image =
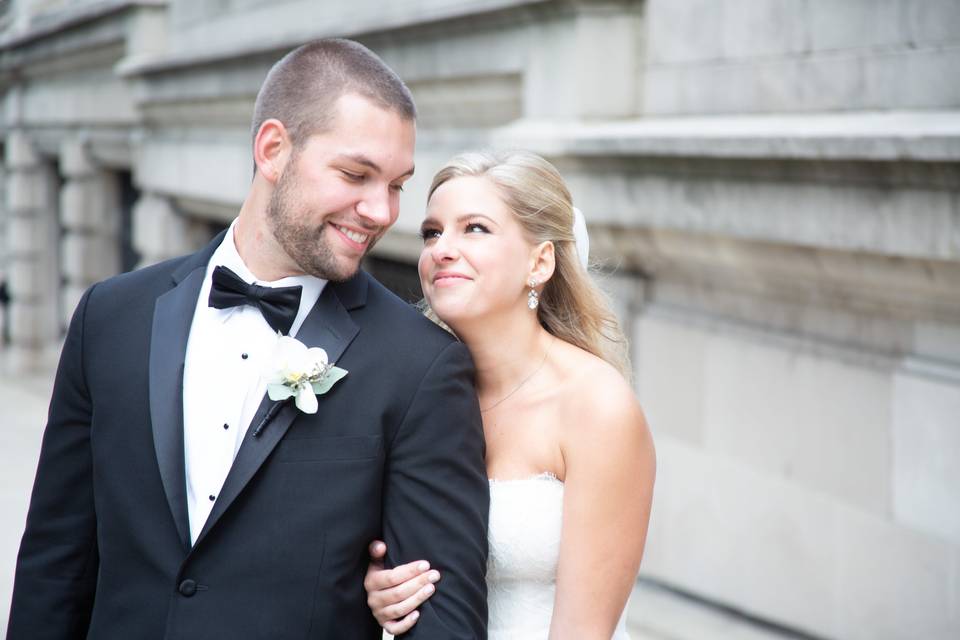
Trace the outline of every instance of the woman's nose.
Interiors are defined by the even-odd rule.
[[[443,232],[436,240],[431,248],[431,254],[434,261],[438,263],[449,262],[455,260],[459,254],[454,243],[448,236],[449,235]]]

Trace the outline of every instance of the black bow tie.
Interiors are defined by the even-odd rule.
[[[259,308],[264,318],[273,329],[285,335],[289,333],[299,309],[302,287],[298,285],[286,287],[266,287],[254,284],[249,284],[227,267],[217,266],[212,273],[212,285],[209,298],[209,306],[220,309],[248,304]]]

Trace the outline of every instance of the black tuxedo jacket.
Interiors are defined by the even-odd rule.
[[[488,487],[484,465],[484,443],[469,354],[464,347],[361,271],[349,282],[328,284],[296,337],[309,346],[320,346],[348,375],[320,398],[317,414],[307,415],[288,403],[255,439],[250,428],[206,524],[192,548],[189,543],[183,444],[182,380],[185,348],[206,265],[221,236],[201,252],[94,284],[78,304],[63,348],[17,568],[8,634],[9,640],[82,639],[138,640],[379,639],[381,632],[368,609],[362,583],[370,540],[385,538],[393,565],[424,558],[442,573],[442,586],[424,606],[411,638],[485,638]],[[272,403],[265,398],[252,424],[257,424]]]

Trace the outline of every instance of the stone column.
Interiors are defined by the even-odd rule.
[[[134,247],[141,257],[138,268],[195,251],[208,240],[201,226],[179,212],[168,198],[152,193],[144,193],[134,206],[133,213],[133,241]]]
[[[61,270],[63,285],[61,301],[62,323],[66,326],[83,292],[94,283],[118,273],[121,267],[121,248],[120,237],[121,207],[119,186],[115,175],[98,167],[91,159],[86,145],[81,141],[71,140],[62,144],[60,156],[61,173],[65,181],[60,191],[60,209],[63,232],[61,243]]]
[[[7,178],[7,234],[10,301],[10,352],[4,364],[10,372],[23,372],[48,368],[55,362],[60,336],[58,301],[60,285],[57,252],[59,231],[56,214],[57,179],[51,166],[40,157],[28,135],[21,131],[13,131],[7,136],[5,149]]]
[[[8,295],[9,261],[9,244],[7,236],[8,220],[8,209],[6,199],[6,170],[5,166],[0,165],[0,351],[4,348],[8,328],[7,323],[7,314],[5,304]]]

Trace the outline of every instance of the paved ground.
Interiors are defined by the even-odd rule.
[[[3,409],[3,419],[0,425],[0,637],[5,636],[16,554],[23,529],[52,383],[51,374],[13,377],[0,375],[0,405]],[[692,600],[652,584],[640,583],[633,596],[628,614],[628,626],[634,640],[786,640],[800,637],[792,634],[778,632],[756,624],[733,613]]]

